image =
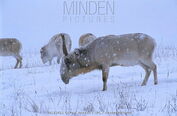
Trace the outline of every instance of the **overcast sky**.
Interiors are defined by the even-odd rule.
[[[63,17],[63,13],[64,5],[63,7],[64,0],[0,0],[0,33],[0,37],[14,37],[19,39],[22,43],[24,49],[38,49],[42,46],[47,43],[50,38],[55,34],[62,32],[68,33],[71,36],[73,44],[72,48],[78,47],[78,39],[81,34],[85,33],[90,32],[98,36],[110,34],[120,34],[137,32],[141,32],[146,33],[150,35],[156,39],[160,44],[165,43],[166,40],[170,44],[176,44],[177,36],[177,4],[176,0],[114,0],[114,13],[113,17],[115,22],[104,21],[89,23],[87,15],[87,21],[83,22],[82,16],[78,17],[79,22],[70,22],[68,17]],[[107,17],[102,16],[101,20],[112,17],[111,13],[105,16]],[[75,16],[71,15],[70,19],[75,20]],[[93,19],[97,17],[97,15],[93,15]],[[97,4],[99,0],[95,0]],[[92,6],[93,10],[94,8],[93,4]],[[73,1],[71,0],[65,0],[68,1]],[[67,4],[69,7],[69,2]]]

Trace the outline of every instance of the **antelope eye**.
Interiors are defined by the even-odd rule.
[[[47,56],[47,52],[43,52],[41,53],[43,56]]]
[[[77,56],[79,56],[79,51],[75,51],[74,54]]]
[[[64,61],[68,69],[70,69],[71,60],[67,58],[65,58]]]
[[[65,58],[64,62],[65,60],[65,64],[70,64],[71,62],[69,58]]]
[[[79,56],[78,55],[80,54],[76,52],[75,55]]]

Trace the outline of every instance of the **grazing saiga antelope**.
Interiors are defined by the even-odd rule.
[[[20,50],[21,52],[22,45],[19,40],[18,40],[14,38],[1,38],[0,41],[0,56],[14,56],[12,57],[16,58],[17,61],[15,67],[13,68],[18,68],[18,65],[20,69],[22,66],[22,57],[20,55]]]
[[[80,47],[84,46],[88,44],[97,38],[96,37],[96,36],[90,33],[88,33],[81,35],[81,37],[79,39],[79,45]]]
[[[62,48],[63,50],[62,44],[62,40],[61,35],[64,35],[65,39],[66,42],[65,42],[67,50],[68,51],[70,51],[71,47],[71,40],[69,35],[65,33],[59,33],[61,34],[57,34],[53,36],[50,40],[47,45],[43,46],[40,51],[42,61],[44,64],[49,61],[50,66],[51,65],[52,59],[55,57],[57,57],[57,62],[59,65],[60,59],[63,55],[63,51]]]
[[[63,58],[62,63],[60,68],[60,72],[62,81],[66,84],[68,84],[71,78],[80,74],[86,73],[96,69],[98,69],[102,70],[103,90],[103,91],[107,90],[107,82],[109,71],[111,66],[129,66],[140,65],[145,71],[146,72],[145,77],[141,85],[146,85],[147,82],[150,75],[151,71],[153,71],[154,77],[154,84],[158,84],[157,75],[157,70],[156,65],[153,61],[152,58],[154,50],[156,45],[154,39],[151,37],[145,34],[141,33],[131,33],[133,34],[115,35],[110,35],[102,37],[100,37],[92,42],[86,46],[76,49],[72,52],[68,54],[65,44],[65,38],[63,37],[63,51],[65,55]]]

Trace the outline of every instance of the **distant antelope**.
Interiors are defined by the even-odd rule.
[[[43,46],[40,51],[42,61],[44,64],[49,61],[50,66],[51,65],[52,59],[55,57],[57,57],[57,63],[61,62],[60,61],[60,59],[63,55],[62,39],[61,36],[63,35],[65,37],[66,41],[66,45],[67,51],[70,51],[71,47],[71,40],[69,35],[65,33],[59,33],[61,34],[57,34],[53,36],[50,40],[47,45]]]
[[[97,38],[96,37],[96,36],[90,33],[88,33],[81,35],[81,37],[79,39],[79,44],[80,48],[82,46],[84,46],[88,44]]]
[[[0,41],[0,56],[11,56],[15,57],[17,61],[15,67],[13,68],[17,68],[19,64],[19,68],[23,67],[22,66],[22,56],[21,58],[20,53],[22,46],[19,40],[18,40],[14,38],[1,38]]]
[[[62,63],[60,68],[60,72],[62,81],[66,84],[68,84],[71,78],[80,74],[86,73],[96,69],[98,69],[102,70],[103,88],[104,92],[107,88],[107,81],[110,67],[113,66],[130,66],[139,65],[145,70],[146,74],[141,86],[146,85],[146,84],[150,75],[151,71],[153,71],[154,77],[154,84],[158,84],[157,76],[157,72],[156,65],[153,61],[152,58],[154,49],[156,44],[153,38],[145,34],[139,33],[132,33],[134,34],[114,35],[110,35],[102,37],[100,37],[92,42],[86,46],[76,49],[72,52],[68,54],[65,44],[65,38],[63,38],[63,51],[65,55],[63,58]]]

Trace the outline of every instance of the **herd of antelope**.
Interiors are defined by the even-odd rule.
[[[65,33],[61,33],[53,36],[48,43],[41,48],[40,51],[41,58],[43,63],[47,63],[48,61],[51,66],[52,59],[57,56],[57,63],[61,62],[60,69],[60,73],[62,81],[66,84],[68,84],[70,79],[80,74],[83,74],[97,69],[102,71],[103,91],[107,90],[107,81],[109,73],[110,67],[115,66],[131,66],[138,65],[142,67],[145,71],[145,77],[141,85],[145,86],[152,70],[154,77],[154,84],[158,84],[157,75],[157,69],[156,65],[153,61],[153,54],[156,44],[153,38],[148,35],[141,33],[135,33],[120,35],[110,35],[99,37],[97,37],[91,33],[87,33],[81,36],[79,40],[79,47],[73,51],[69,51],[71,50],[71,39],[69,35]],[[17,60],[16,64],[14,68],[22,68],[22,57],[20,56],[20,52],[23,45],[17,39],[13,38],[2,38],[0,41],[0,56],[13,56]]]

